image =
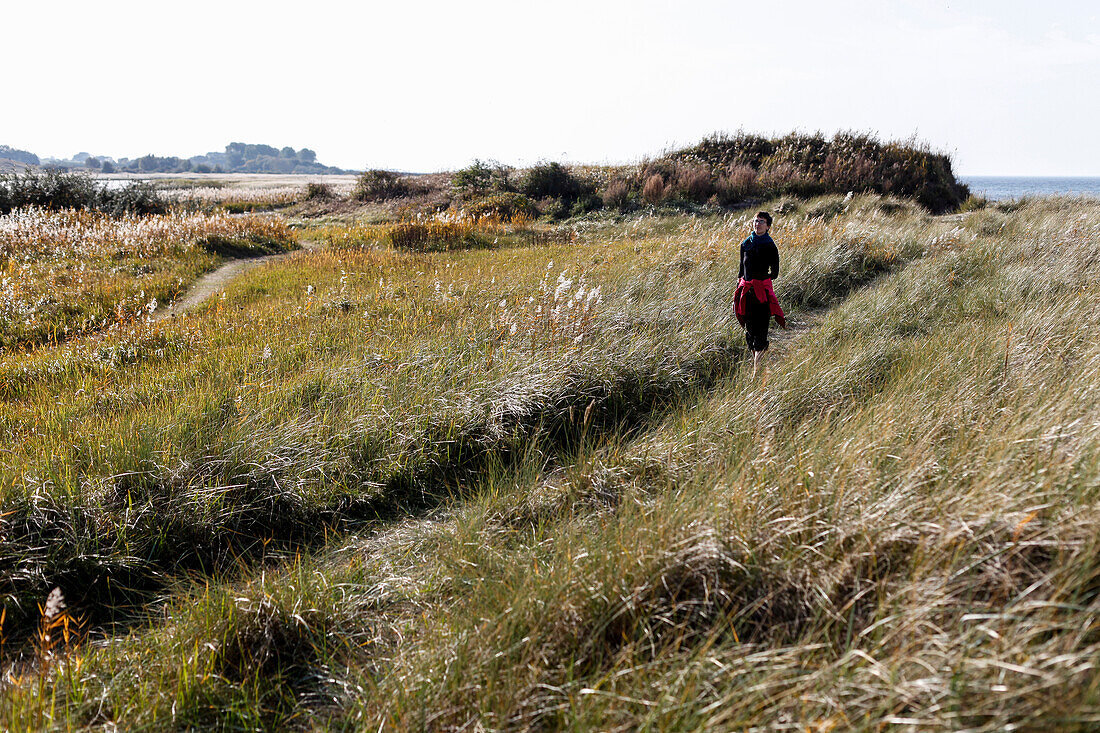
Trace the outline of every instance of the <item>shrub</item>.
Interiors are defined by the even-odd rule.
[[[600,209],[603,204],[602,198],[591,191],[585,193],[575,200],[569,210],[569,216],[580,216]]]
[[[552,220],[558,221],[568,218],[571,210],[564,200],[558,199],[551,199],[548,204],[544,204],[543,213]]]
[[[504,192],[515,192],[516,190],[510,179],[515,170],[514,167],[497,162],[490,162],[492,170],[491,175],[492,189]]]
[[[521,188],[522,193],[533,199],[554,198],[569,202],[575,201],[583,195],[591,192],[591,186],[587,185],[558,162],[539,163],[528,171]]]
[[[413,189],[404,178],[395,172],[375,169],[366,171],[358,177],[353,197],[361,201],[382,201],[409,195]]]
[[[629,207],[630,199],[630,191],[627,182],[621,179],[616,179],[609,184],[602,195],[602,199],[605,206],[624,210]]]
[[[322,200],[334,198],[334,193],[332,187],[328,184],[316,182],[312,182],[307,184],[304,195],[306,200]]]
[[[674,159],[684,159],[704,162],[716,168],[722,168],[732,165],[746,165],[759,170],[763,160],[775,151],[775,142],[761,136],[739,132],[732,136],[722,133],[709,136],[696,145],[674,153],[670,156]]]
[[[755,170],[750,166],[738,164],[731,164],[724,175],[720,176],[716,185],[718,197],[721,203],[728,204],[737,203],[751,197],[755,191],[757,174]]]
[[[834,191],[846,190],[860,192],[864,192],[873,187],[875,176],[875,166],[874,161],[864,154],[859,152],[849,155],[842,155],[834,151],[827,155],[823,168],[823,180]]]
[[[141,215],[156,214],[163,214],[167,212],[167,204],[151,183],[135,182],[121,189],[111,190],[105,187],[101,190],[95,207],[104,212],[116,216],[128,213]]]
[[[668,159],[664,159],[653,161],[647,161],[643,163],[638,179],[643,182],[647,181],[654,175],[659,175],[666,184],[673,179],[676,173],[677,166],[676,162]]]
[[[659,203],[665,196],[666,187],[664,178],[660,174],[654,173],[647,178],[644,185],[642,194],[644,199],[647,203],[654,204]]]
[[[733,188],[739,192],[745,195],[751,192],[755,184],[757,175],[755,170],[751,166],[743,165],[732,165],[726,175],[726,179]]]
[[[707,201],[715,192],[715,183],[710,169],[704,165],[678,166],[675,182],[675,187],[677,194],[686,200],[701,203]]]
[[[133,183],[121,189],[112,190],[98,184],[85,173],[48,169],[40,172],[26,171],[22,176],[14,175],[0,180],[0,213],[8,213],[15,208],[32,206],[55,210],[64,209],[83,209],[98,210],[115,216],[125,213],[146,214],[161,214],[166,212],[168,206],[150,183]]]
[[[3,213],[7,213],[14,208],[33,206],[51,209],[95,209],[99,196],[99,189],[93,179],[85,173],[77,172],[68,172],[57,169],[47,169],[39,172],[27,170],[22,176],[15,174],[5,179],[2,185],[6,190],[4,198],[6,207]]]
[[[807,219],[819,219],[827,222],[844,212],[848,199],[837,196],[827,196],[809,203],[806,208],[805,215]]]
[[[471,196],[482,195],[490,189],[493,177],[493,170],[485,162],[475,159],[471,165],[456,172],[452,181],[452,185],[461,196]]]
[[[474,219],[493,218],[498,219],[503,222],[514,222],[534,219],[538,214],[537,209],[528,197],[517,193],[498,193],[469,203],[465,208],[466,215]]]

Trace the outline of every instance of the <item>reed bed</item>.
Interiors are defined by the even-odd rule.
[[[857,196],[823,217],[821,201],[798,204],[775,228],[784,259],[777,289],[797,329],[755,383],[736,367],[743,354],[729,310],[739,242],[748,218],[638,217],[592,224],[571,245],[433,253],[356,249],[302,253],[256,273],[169,336],[189,346],[111,366],[35,364],[38,381],[5,404],[3,420],[26,441],[9,455],[3,481],[8,635],[39,625],[37,604],[56,584],[89,628],[124,615],[121,603],[148,603],[182,567],[212,578],[180,589],[150,622],[98,649],[95,635],[46,661],[28,651],[9,668],[1,716],[9,727],[335,727],[687,729],[1087,726],[1095,718],[1094,559],[1097,430],[1094,344],[1078,332],[1100,314],[1096,272],[1100,217],[1094,203],[1058,200],[944,221]],[[111,393],[76,395],[109,377]],[[1040,233],[1052,248],[1037,258],[1031,244]]]
[[[326,197],[348,199],[353,192],[354,184],[346,180],[319,184],[231,185],[183,187],[179,188],[165,187],[162,192],[186,210],[200,210],[214,209],[236,212],[273,210],[291,206],[309,198],[311,185],[323,185]]]
[[[266,187],[207,186],[161,189],[164,194],[182,204],[193,207],[200,206],[232,204],[247,204],[270,207],[286,206],[301,200],[304,188],[299,185],[278,185]]]

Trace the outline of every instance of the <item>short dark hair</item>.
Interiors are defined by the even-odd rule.
[[[754,218],[759,218],[764,219],[769,227],[771,226],[773,221],[772,217],[769,212],[764,211],[760,211],[756,213]]]

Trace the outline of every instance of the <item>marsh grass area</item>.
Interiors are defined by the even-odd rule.
[[[0,427],[7,436],[0,473],[0,590],[4,595],[0,728],[654,729],[673,730],[948,728],[1091,728],[1100,718],[1099,520],[1100,206],[1093,199],[1041,199],[943,217],[896,199],[859,195],[772,202],[783,263],[776,290],[795,328],[777,339],[765,372],[754,380],[730,305],[750,210],[700,215],[642,210],[480,231],[433,252],[395,248],[389,229],[333,222],[302,233],[328,245],[255,268],[189,316],[4,354],[0,364]]]

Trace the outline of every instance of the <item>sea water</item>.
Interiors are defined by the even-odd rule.
[[[971,193],[994,201],[1035,196],[1062,195],[1082,195],[1100,197],[1100,177],[1013,177],[991,176],[958,176],[959,180],[969,186]]]

